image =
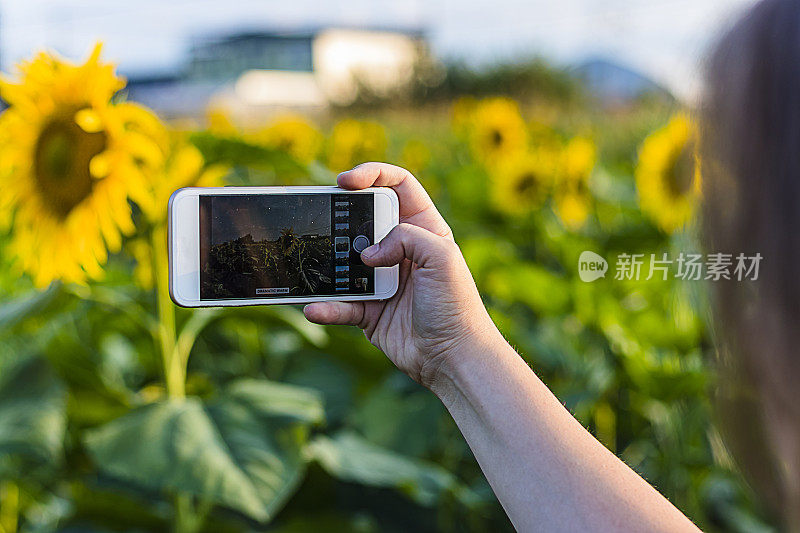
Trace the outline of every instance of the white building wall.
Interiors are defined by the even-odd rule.
[[[394,89],[409,83],[412,77],[418,51],[417,43],[414,38],[401,33],[366,31],[343,29],[330,29],[319,33],[313,44],[314,73],[322,91],[331,102],[342,105],[352,103],[357,96],[359,82],[378,95],[387,95]]]

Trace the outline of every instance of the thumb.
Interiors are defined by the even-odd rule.
[[[362,259],[366,265],[377,267],[382,266],[391,266],[401,263],[404,259],[408,259],[422,267],[435,268],[446,264],[456,246],[453,240],[438,235],[418,226],[406,223],[402,223],[394,228],[379,242],[365,249],[362,253]]]

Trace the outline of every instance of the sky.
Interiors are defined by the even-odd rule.
[[[443,0],[135,0],[0,0],[0,61],[4,70],[36,49],[50,48],[72,57],[83,57],[97,38],[106,42],[106,56],[118,62],[122,73],[133,74],[166,71],[180,65],[192,40],[209,33],[218,34],[239,29],[284,28],[336,25],[361,26],[415,27],[425,29],[435,53],[442,58],[458,58],[476,65],[539,53],[560,64],[573,64],[589,57],[610,58],[643,72],[680,95],[691,96],[698,88],[698,69],[703,53],[721,29],[755,0]]]
[[[255,241],[274,240],[280,236],[283,229],[290,228],[298,235],[312,234],[331,235],[331,196],[327,195],[305,194],[307,195],[275,195],[254,197],[248,196],[218,196],[213,198],[212,209],[211,238],[212,244],[234,240],[250,234]]]

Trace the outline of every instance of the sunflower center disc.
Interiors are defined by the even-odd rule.
[[[689,192],[693,184],[694,172],[694,166],[693,151],[690,145],[685,146],[676,157],[672,165],[667,171],[665,176],[667,185],[670,193],[675,197],[680,197]]]
[[[75,123],[73,112],[52,119],[41,131],[35,149],[34,172],[38,188],[48,207],[60,218],[65,218],[73,208],[90,195],[94,182],[89,169],[92,158],[106,148],[106,136],[105,132],[87,133]]]
[[[534,192],[537,187],[537,178],[534,174],[530,173],[522,176],[518,183],[516,187],[517,192],[522,195],[526,195]]]

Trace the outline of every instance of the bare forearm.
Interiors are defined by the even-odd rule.
[[[498,333],[494,332],[480,343],[450,355],[430,385],[449,410],[464,435],[494,491],[517,529],[521,531],[630,530],[654,531],[697,530],[692,523],[646,482],[604,447],[579,424]]]

